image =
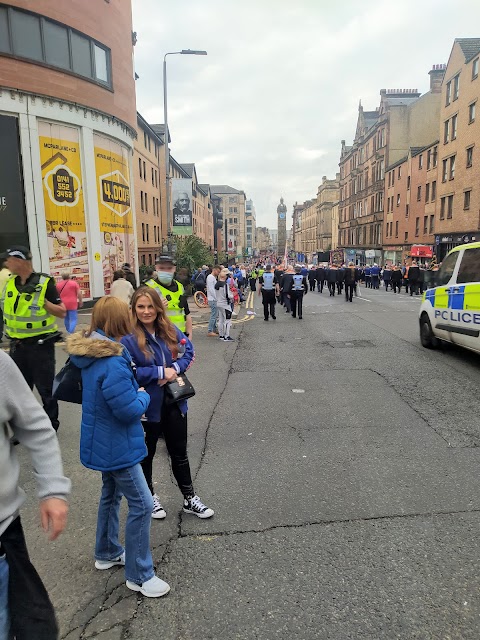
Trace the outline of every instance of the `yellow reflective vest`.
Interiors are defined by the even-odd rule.
[[[178,329],[184,333],[186,329],[186,319],[184,311],[180,306],[180,300],[182,295],[184,295],[184,287],[179,281],[174,280],[178,288],[176,292],[173,292],[169,289],[164,287],[157,281],[153,279],[149,279],[145,284],[150,287],[156,289],[160,296],[166,299],[168,303],[167,310],[167,315],[170,320]]]
[[[20,293],[15,285],[15,277],[11,277],[6,283],[2,298],[2,305],[5,331],[9,338],[20,339],[33,337],[58,331],[55,317],[46,311],[44,307],[46,291],[50,277],[40,273],[37,285],[32,285],[33,291]]]

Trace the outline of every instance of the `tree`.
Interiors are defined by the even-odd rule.
[[[186,268],[191,273],[197,268],[205,264],[213,264],[213,255],[206,243],[195,235],[187,236],[175,237],[176,248],[175,257],[177,269]]]

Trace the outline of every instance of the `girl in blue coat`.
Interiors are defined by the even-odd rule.
[[[128,348],[136,367],[137,379],[150,396],[150,404],[142,421],[148,453],[142,463],[144,474],[153,498],[152,518],[164,519],[167,516],[158,496],[154,492],[152,478],[152,464],[159,436],[163,432],[167,449],[171,459],[172,471],[184,498],[183,510],[202,518],[208,518],[214,515],[214,511],[206,506],[195,493],[193,486],[187,451],[187,401],[167,405],[164,400],[164,384],[174,380],[179,373],[184,373],[194,359],[193,343],[168,319],[163,303],[155,291],[148,287],[142,287],[137,289],[131,301],[134,331],[131,335],[125,337],[120,341]]]
[[[155,575],[150,548],[150,519],[153,503],[140,463],[146,455],[146,448],[140,419],[150,404],[149,394],[137,384],[132,367],[130,354],[118,341],[131,331],[131,319],[127,304],[116,297],[103,297],[93,307],[91,326],[87,334],[76,333],[67,339],[71,362],[82,370],[82,413],[80,447],[81,462],[87,467],[101,472],[103,484],[98,512],[95,553],[95,567],[101,571],[117,565],[125,565],[126,586],[148,597],[158,597],[166,594],[170,589],[169,585]],[[126,499],[129,507],[125,532],[125,550],[119,542],[119,511],[122,494]]]

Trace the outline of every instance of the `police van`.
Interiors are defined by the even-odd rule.
[[[456,247],[447,255],[435,277],[434,287],[429,289],[424,293],[419,315],[421,344],[426,348],[434,348],[438,346],[440,341],[447,341],[480,353],[480,241]]]

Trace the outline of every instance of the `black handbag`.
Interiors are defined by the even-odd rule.
[[[68,358],[64,366],[54,378],[52,395],[55,399],[71,403],[82,404],[82,393],[83,389],[82,384],[82,378],[81,369],[75,366]]]
[[[167,405],[171,405],[195,396],[196,392],[193,386],[188,379],[185,373],[177,374],[177,376],[174,381],[168,382],[164,385],[164,400]],[[167,367],[164,353],[162,348],[163,363],[164,369]]]

